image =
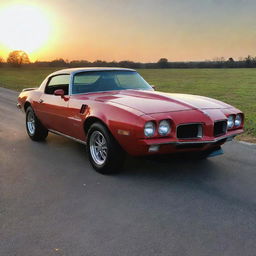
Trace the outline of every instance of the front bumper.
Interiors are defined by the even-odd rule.
[[[232,141],[234,137],[238,135],[238,134],[235,135],[223,136],[216,139],[210,140],[201,140],[185,141],[176,141],[166,142],[162,143],[162,142],[157,143],[153,143],[153,145],[162,145],[168,144],[181,145],[198,144],[215,144],[217,143],[225,140],[225,142],[228,141]],[[148,145],[152,145],[151,143],[145,143]]]
[[[191,140],[178,140],[174,138],[164,138],[146,139],[142,139],[138,141],[137,145],[133,148],[132,152],[128,152],[133,155],[139,155],[162,154],[167,154],[183,152],[207,151],[212,149],[217,148],[226,142],[233,140],[235,136],[239,135],[239,134],[243,133],[243,129],[239,129],[234,131],[229,131],[226,135],[222,136],[216,138],[212,137],[211,138],[207,137]]]

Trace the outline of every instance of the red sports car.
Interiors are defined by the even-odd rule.
[[[50,132],[64,136],[87,145],[87,150],[91,164],[98,172],[107,174],[120,170],[126,152],[135,156],[157,154],[165,154],[181,152],[196,152],[201,156],[216,155],[220,153],[222,144],[232,139],[237,135],[243,132],[244,115],[241,111],[227,104],[211,98],[193,95],[157,92],[134,70],[119,68],[78,68],[60,70],[49,75],[38,88],[31,88],[25,89],[19,94],[17,107],[26,112],[26,126],[28,135],[32,140],[39,141],[44,140]]]

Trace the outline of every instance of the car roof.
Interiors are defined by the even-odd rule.
[[[78,68],[71,68],[59,70],[54,72],[50,74],[50,76],[54,75],[67,74],[72,74],[80,72],[95,71],[120,71],[136,71],[133,69],[124,68],[108,67],[82,67]]]

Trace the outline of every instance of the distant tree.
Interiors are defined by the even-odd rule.
[[[67,64],[65,60],[61,58],[57,59],[56,59],[50,62],[50,66],[57,67],[63,67],[67,66]]]
[[[69,66],[72,67],[88,67],[90,63],[89,61],[85,60],[73,60],[69,62]]]
[[[225,68],[226,66],[226,59],[223,57],[217,57],[213,59],[213,67],[216,68]]]
[[[102,67],[106,66],[107,62],[105,61],[99,60],[97,60],[93,62],[93,65],[98,67]]]
[[[224,57],[217,57],[212,60],[215,62],[225,62],[226,61]]]
[[[117,62],[113,60],[114,61],[109,62],[109,66],[112,67],[117,67],[118,66],[118,62]]]
[[[4,60],[1,56],[0,59],[0,65],[1,67],[4,62]]]
[[[166,58],[162,58],[158,60],[160,61],[157,62],[159,68],[168,68],[168,59]]]
[[[252,56],[248,55],[245,59],[245,62],[247,66],[251,66],[251,65],[253,61],[253,60]]]
[[[245,65],[245,66],[251,68],[252,67],[256,67],[256,57],[251,57],[253,56],[249,55],[244,59]]]
[[[21,66],[23,64],[29,64],[30,62],[29,58],[26,52],[20,50],[17,50],[10,52],[8,57],[7,59],[7,63],[8,63],[14,66]]]
[[[236,64],[235,60],[231,57],[227,60],[226,65],[225,67],[232,68],[233,68],[237,65]]]
[[[117,62],[118,61],[110,61],[110,62],[102,60],[96,60],[91,62],[86,60],[72,60],[70,61],[62,59],[62,58],[51,61],[36,61],[29,66],[42,67],[92,67],[96,66],[107,67],[121,67],[136,68],[134,69],[141,68],[153,69],[160,68],[256,68],[256,57],[248,55],[246,58],[244,57],[237,58],[236,60],[231,57],[227,59],[220,57],[209,60],[199,61],[189,61],[169,62],[166,58],[162,58],[157,62],[136,62],[129,60],[125,60]],[[7,64],[3,63],[2,65],[4,66]],[[9,57],[9,63],[11,62]],[[1,58],[0,63],[1,65]]]
[[[136,63],[132,61],[127,60],[123,60],[124,61],[120,61],[118,64],[118,66],[128,68],[138,68],[139,67],[138,63]]]

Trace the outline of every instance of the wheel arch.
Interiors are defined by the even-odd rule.
[[[89,116],[91,117],[86,118],[84,122],[84,123],[83,127],[84,125],[85,136],[87,136],[89,130],[92,124],[97,122],[100,123],[112,134],[106,123],[101,119],[97,117],[93,116]]]
[[[27,109],[29,106],[32,106],[30,102],[28,101],[26,101],[24,105],[24,109],[25,113]]]

